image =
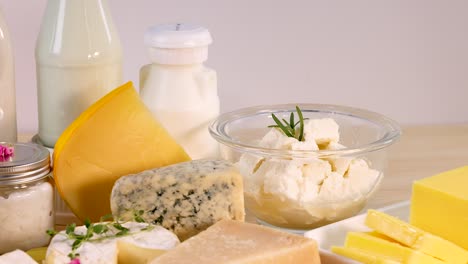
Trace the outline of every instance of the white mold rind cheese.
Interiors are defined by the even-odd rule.
[[[143,210],[142,218],[147,222],[160,225],[172,231],[182,240],[192,236],[207,228],[218,221],[223,219],[244,220],[245,215],[244,206],[242,177],[231,162],[220,160],[196,160],[160,168],[122,177],[114,185],[111,196],[111,208],[113,216],[124,221],[133,219],[136,214]]]

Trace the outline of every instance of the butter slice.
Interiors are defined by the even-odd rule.
[[[466,166],[417,181],[413,185],[413,189],[411,202],[410,223],[424,230],[451,241],[468,250],[468,166]]]
[[[309,264],[320,263],[316,241],[304,237],[283,232],[273,229],[254,224],[250,224],[232,220],[222,220],[199,234],[185,241],[174,249],[168,252],[151,262],[151,264],[168,264],[191,263],[216,264],[268,264],[305,263]]]
[[[422,230],[394,217],[378,211],[373,210],[369,210],[365,221],[366,225],[378,232],[383,234],[397,241],[402,244],[419,251],[447,262],[452,263],[459,263],[464,264],[468,263],[468,252],[462,248],[451,242]]]
[[[397,261],[401,263],[414,264],[418,264],[422,263],[427,264],[441,264],[445,262],[428,255],[421,252],[401,245],[397,243],[391,242],[384,239],[373,236],[365,233],[353,232],[349,232],[346,239],[345,247],[350,248],[356,248],[373,254],[374,255],[384,257],[390,260]]]
[[[355,248],[337,247],[335,246],[331,248],[332,252],[339,255],[350,258],[363,263],[382,264],[399,264],[400,262],[386,258],[385,256],[375,255],[370,252]]]

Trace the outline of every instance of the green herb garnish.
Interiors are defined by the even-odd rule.
[[[299,141],[304,141],[304,120],[306,120],[309,118],[303,118],[303,116],[302,112],[298,106],[296,106],[296,110],[299,120],[300,121],[295,122],[295,117],[293,112],[290,113],[289,123],[288,121],[284,119],[280,120],[275,114],[271,114],[272,117],[276,124],[277,125],[271,125],[267,127],[275,127],[280,129],[286,136],[295,138]],[[299,131],[296,130],[296,127],[299,123]]]
[[[95,242],[100,241],[106,239],[120,237],[134,234],[139,232],[152,230],[155,226],[148,224],[144,227],[138,231],[134,232],[130,232],[130,229],[123,226],[121,222],[117,221],[110,222],[101,222],[106,219],[112,218],[112,216],[103,216],[100,223],[93,223],[88,219],[84,220],[84,225],[86,228],[86,232],[82,233],[76,233],[76,224],[74,223],[67,225],[65,229],[65,235],[68,239],[73,240],[71,248],[72,249],[68,256],[71,260],[75,259],[80,256],[76,251],[83,243],[88,242]],[[134,213],[134,222],[144,223],[145,222],[142,217],[144,212],[145,211],[141,210]],[[46,233],[52,237],[60,233],[55,230],[47,230]],[[98,237],[94,235],[99,235]]]

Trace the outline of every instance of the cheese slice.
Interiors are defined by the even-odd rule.
[[[399,264],[400,262],[386,258],[385,256],[374,254],[371,252],[355,248],[340,247],[334,246],[331,249],[333,253],[349,258],[353,259],[362,263],[375,264]]]
[[[154,226],[148,230],[142,231],[149,225],[142,223],[128,222],[121,225],[129,229],[129,235],[118,237],[113,236],[107,237],[109,233],[116,233],[119,231],[114,229],[103,235],[98,235],[94,234],[92,240],[84,242],[75,252],[79,254],[78,258],[82,264],[96,264],[100,263],[113,264],[117,264],[119,257],[119,242],[122,242],[121,247],[129,244],[135,246],[127,248],[123,251],[123,255],[119,258],[124,260],[129,256],[135,255],[141,252],[140,248],[147,249],[151,249],[157,252],[174,248],[179,242],[176,236],[171,232],[159,226]],[[72,250],[72,245],[75,240],[70,238],[62,231],[53,237],[47,251],[45,264],[66,264],[70,263],[70,259],[68,255]],[[83,226],[75,228],[75,233],[80,234],[85,234],[87,229]]]
[[[89,218],[94,222],[98,222],[101,217],[110,213],[110,195],[114,182],[120,177],[128,174],[189,160],[189,157],[152,115],[141,100],[130,82],[108,94],[89,108],[63,132],[56,144],[54,152],[54,178],[60,195],[74,213],[82,220]]]
[[[369,252],[370,254],[387,258],[387,259],[395,261],[402,263],[413,264],[418,264],[422,263],[427,264],[441,264],[445,263],[445,262],[423,253],[390,241],[364,233],[354,232],[349,232],[346,237],[345,246],[347,248],[354,248]]]
[[[383,234],[397,241],[402,244],[447,262],[457,264],[457,263],[464,264],[468,263],[468,251],[451,242],[422,230],[418,228],[387,214],[374,210],[369,210],[365,221],[366,225],[378,232]]]
[[[24,251],[20,250],[14,250],[14,251],[6,253],[2,255],[0,255],[0,264],[10,264],[14,263],[27,264],[36,264],[38,263],[27,254]]]
[[[120,240],[121,241],[117,241],[118,253],[118,264],[146,264],[167,252],[167,250],[156,249],[148,248],[141,247],[131,243]]]
[[[225,264],[277,264],[304,263],[311,264],[320,263],[319,255],[316,242],[314,240],[254,224],[250,224],[231,220],[222,220],[199,234],[185,241],[172,250],[151,262],[151,264],[178,264],[182,263]]]
[[[160,225],[176,233],[180,239],[184,240],[207,228],[222,219],[244,220],[245,213],[244,206],[242,177],[234,165],[228,161],[220,160],[196,160],[142,172],[134,175],[130,175],[120,178],[113,187],[111,198],[111,207],[114,217],[126,221],[133,219],[136,212],[143,211],[141,217],[147,222]]]
[[[468,251],[468,166],[456,169],[414,182],[411,201],[410,220],[411,224],[457,244]]]

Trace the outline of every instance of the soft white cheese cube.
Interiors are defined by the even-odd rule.
[[[312,201],[317,198],[320,188],[320,186],[328,174],[331,173],[331,165],[326,160],[314,159],[316,160],[311,160],[302,165],[302,170],[303,178],[301,187],[300,198],[300,203],[307,203]]]
[[[276,195],[283,201],[287,199],[294,200],[298,200],[301,189],[302,179],[303,176],[302,171],[302,165],[292,160],[271,159],[263,162],[257,172],[259,178],[263,178],[263,192]]]
[[[316,119],[306,120],[304,124],[304,133],[306,141],[310,141],[314,140],[318,146],[319,145],[326,144],[330,142],[339,142],[339,127],[337,123],[333,119],[329,118],[324,118],[322,119]]]
[[[347,172],[351,162],[354,158],[346,157],[331,157],[326,159],[330,162],[333,171],[343,175]],[[340,150],[346,148],[345,146],[340,144],[336,142],[331,142],[326,146],[325,150]]]
[[[271,128],[267,134],[262,138],[259,144],[260,147],[272,149],[286,149],[284,150],[291,149],[292,144],[297,142],[299,141],[295,138],[286,136],[280,129],[276,128]]]
[[[0,256],[0,264],[11,264],[15,263],[24,264],[37,264],[37,262],[32,259],[28,254],[21,250],[14,250],[14,251],[6,253]]]

